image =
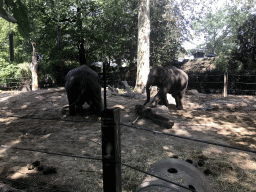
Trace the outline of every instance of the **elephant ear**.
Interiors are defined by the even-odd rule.
[[[166,81],[167,77],[168,77],[167,70],[161,67],[161,69],[160,67],[158,72],[160,73],[158,75],[160,79],[160,82],[162,82]]]

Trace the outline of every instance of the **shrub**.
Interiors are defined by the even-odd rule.
[[[3,79],[10,78],[14,77],[14,75],[18,68],[17,65],[4,61],[6,60],[2,58],[0,58],[0,79]]]
[[[216,70],[222,72],[226,72],[224,71],[228,70],[228,60],[229,60],[227,56],[223,55],[225,54],[221,52],[215,60],[214,63],[215,67],[216,65]]]

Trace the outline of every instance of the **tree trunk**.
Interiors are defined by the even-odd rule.
[[[30,67],[30,68],[32,75],[32,90],[38,90],[38,68],[37,57],[37,53],[35,51],[36,45],[37,44],[33,42],[32,45],[33,49],[32,62],[29,67]]]
[[[85,51],[84,47],[84,43],[83,32],[82,34],[83,29],[81,15],[81,8],[79,7],[77,7],[77,24],[79,28],[80,32],[80,36],[79,38],[78,45],[79,59],[80,65],[84,65],[88,63],[86,63]]]
[[[83,38],[81,38],[79,42],[79,59],[80,65],[86,65],[87,64],[86,61],[85,55],[84,42]]]
[[[228,91],[227,93],[228,85],[228,74],[226,71],[224,74],[224,92],[223,90],[224,97],[227,97]]]
[[[147,79],[149,72],[149,66],[150,42],[150,4],[149,6],[150,0],[140,0],[139,10],[138,19],[138,40],[137,61],[137,72],[136,85],[135,90],[138,92],[142,92],[142,90],[145,86],[147,81]]]

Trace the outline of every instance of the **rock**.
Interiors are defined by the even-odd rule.
[[[146,109],[144,105],[136,105],[135,108],[136,112],[140,117],[144,118],[149,119],[154,123],[160,126],[164,127],[168,129],[172,128],[172,127],[174,124],[174,122],[163,116],[157,114],[152,111],[152,108],[148,108],[148,106]]]
[[[158,105],[157,107],[153,108],[151,108],[152,112],[155,113],[168,113],[169,111],[168,107],[167,107],[164,105]]]
[[[23,86],[22,86],[21,90],[22,92],[26,92],[31,91],[31,90],[30,86],[26,85],[25,85]]]
[[[202,172],[195,167],[191,164],[185,161],[177,159],[173,159],[167,158],[169,159],[164,159],[159,161],[155,163],[150,167],[148,172],[153,175],[155,175],[159,177],[187,187],[196,191],[205,192],[209,192],[213,191],[208,181]],[[142,183],[139,187],[137,191],[144,192],[152,192],[159,191],[163,192],[176,191],[189,191],[182,188],[181,187],[160,179],[155,177],[150,176],[146,176],[146,177]]]
[[[200,98],[200,94],[197,90],[193,89],[191,90],[187,90],[186,94],[189,95],[194,95],[199,99]]]
[[[36,161],[28,165],[28,170],[31,170],[35,168],[36,167],[40,166],[40,161]]]

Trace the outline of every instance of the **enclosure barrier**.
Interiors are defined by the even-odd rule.
[[[121,133],[120,129],[120,125],[124,126],[151,132],[155,134],[160,134],[173,137],[204,143],[224,147],[244,151],[254,153],[256,153],[256,151],[249,149],[244,149],[230,146],[218,143],[187,137],[156,131],[144,128],[137,127],[120,123],[120,110],[116,108],[114,109],[107,109],[106,100],[106,76],[104,76],[104,105],[105,109],[103,110],[101,123],[102,145],[102,158],[96,158],[89,156],[83,156],[66,154],[50,152],[42,151],[34,149],[28,149],[16,147],[11,147],[3,145],[1,147],[6,147],[11,149],[22,150],[45,153],[51,155],[66,156],[76,158],[81,158],[102,161],[103,173],[103,190],[106,192],[122,192],[121,173],[121,165],[128,167],[135,170],[157,178],[167,182],[171,183],[189,191],[195,192],[196,190],[190,188],[179,184],[158,176],[145,171],[140,170],[136,168],[121,162],[121,152],[120,137]],[[82,120],[78,121],[58,119],[58,118],[47,119],[37,118],[43,120],[69,121],[76,122],[89,122]],[[36,118],[30,117],[19,117],[17,118],[32,119]],[[3,116],[6,117],[16,117],[14,116]]]
[[[103,190],[107,192],[109,191],[112,192],[121,192],[122,190],[121,175],[121,155],[120,132],[120,110],[121,109],[118,108],[114,109],[107,109],[103,110],[102,115],[102,150],[103,172]]]
[[[225,74],[211,75],[206,74],[202,75],[198,74],[199,75],[189,75],[189,80],[188,89],[195,89],[200,92],[207,93],[222,93],[223,91],[224,96],[228,94],[237,94],[237,95],[241,94],[256,95],[256,75],[240,75],[228,73],[223,73]],[[135,85],[135,81],[125,78],[123,74],[117,72],[108,74],[104,77],[104,74],[105,73],[99,73],[100,80],[100,84],[104,87],[104,79],[106,77],[106,85],[109,85],[113,87],[123,88],[122,82],[124,79],[128,82],[129,86]],[[0,79],[0,89],[21,89],[21,87],[25,85],[27,86],[31,86],[31,78],[6,78],[4,79]],[[45,87],[41,83],[43,82],[39,82],[39,83],[41,88]],[[29,80],[29,84],[27,83]]]
[[[23,77],[19,78],[8,78],[0,79],[0,91],[1,89],[5,90],[16,89],[21,89],[25,86],[30,87],[32,82],[30,77]]]
[[[256,95],[256,75],[241,75],[233,74],[225,72],[224,74],[213,75],[205,74],[189,75],[189,79],[188,88],[191,89],[195,89],[199,91],[199,92],[208,93],[222,93],[223,91],[224,98],[228,94],[237,94],[237,95],[241,94]]]
[[[226,96],[229,94],[238,94],[236,95],[243,94],[256,95],[256,75],[241,75],[233,74],[225,72],[226,73],[215,75],[201,74],[193,75],[189,75],[189,79],[188,88],[191,89],[196,89],[200,92],[207,93],[222,93],[223,91],[223,95]],[[117,73],[113,73],[111,74],[107,74],[106,77],[106,84],[111,86],[114,87],[119,87],[117,88],[123,87],[122,81],[124,81],[121,79],[125,79],[122,74]],[[104,87],[103,73],[98,73],[101,78],[101,85]],[[131,86],[135,85],[135,81],[127,80],[126,80],[130,86]]]
[[[120,109],[107,109],[104,113],[102,124],[102,158],[97,158],[90,156],[85,156],[73,155],[61,153],[51,152],[34,149],[23,148],[19,147],[12,147],[5,145],[1,145],[1,147],[10,149],[27,151],[44,153],[49,155],[64,156],[74,158],[78,158],[95,160],[103,162],[103,179],[104,191],[118,192],[121,191],[121,165],[125,166],[148,175],[153,176],[164,181],[171,183],[187,190],[194,191],[194,190],[176,183],[157,176],[145,171],[138,169],[127,164],[121,162],[121,158],[120,153],[121,155],[120,140],[120,117],[119,119]],[[45,119],[47,118],[25,117],[21,117],[11,115],[13,116],[0,116],[3,117],[14,117],[24,119],[31,119],[56,121],[79,122],[91,122],[93,121],[81,120],[70,120],[57,118],[53,118]],[[116,178],[113,180],[109,180],[110,176],[113,176],[110,178]],[[99,123],[99,121],[95,121],[94,123]]]
[[[121,153],[120,136],[121,132],[120,129],[120,125],[126,127],[137,129],[143,131],[151,132],[154,134],[159,134],[182,139],[214,145],[228,148],[247,152],[256,153],[256,151],[249,149],[240,148],[218,143],[214,142],[207,141],[199,139],[171,134],[140,127],[133,126],[125,124],[119,122],[120,118],[120,109],[108,109],[103,112],[102,123],[102,158],[97,158],[90,156],[83,156],[60,153],[51,152],[34,149],[30,149],[18,147],[12,147],[4,145],[1,145],[1,147],[18,150],[22,150],[34,152],[38,152],[47,154],[51,155],[64,156],[73,158],[92,159],[90,160],[102,161],[103,165],[103,183],[104,191],[119,192],[122,190],[121,179],[121,165],[143,173],[150,176],[155,177],[164,181],[178,186],[184,189],[191,191],[195,191],[196,190],[187,187],[150,173],[131,166],[127,164],[121,162]],[[3,117],[15,117],[23,119],[32,119],[56,121],[79,122],[93,122],[86,120],[72,120],[56,118],[48,118],[50,119],[42,118],[30,117],[8,116],[0,116]],[[109,180],[110,176],[116,179]],[[99,123],[99,121],[95,121],[92,123]]]

